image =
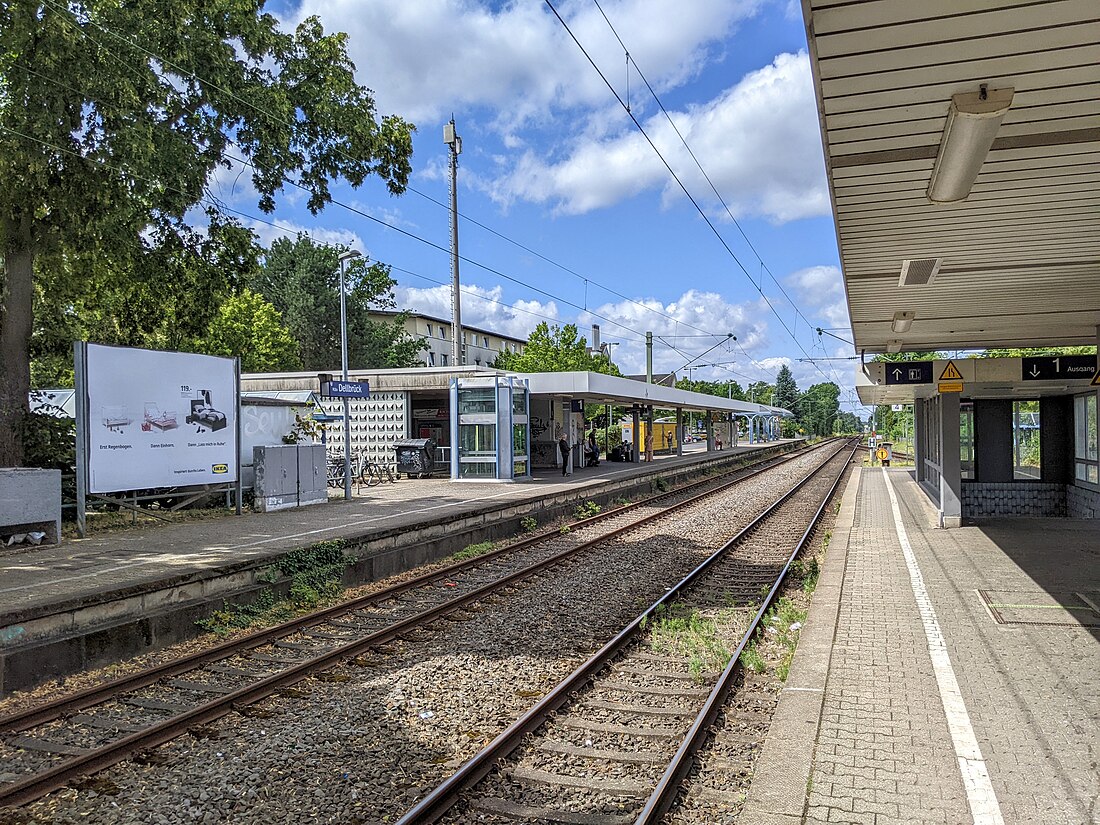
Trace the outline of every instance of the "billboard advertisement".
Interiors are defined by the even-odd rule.
[[[87,344],[85,373],[88,492],[107,493],[139,489],[227,483],[237,481],[238,389],[235,359],[193,354]]]

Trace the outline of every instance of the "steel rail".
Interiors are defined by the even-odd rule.
[[[326,608],[168,662],[125,676],[86,689],[0,718],[0,734],[24,731],[102,703],[122,693],[143,688],[160,681],[269,643],[275,640],[325,622],[332,618],[362,609],[438,580],[482,566],[503,555],[526,549],[559,535],[558,531],[546,531],[470,559],[454,563],[364,596]],[[590,525],[686,492],[714,481],[711,477],[579,520],[571,526],[579,530]],[[739,474],[730,484],[734,484],[808,453],[794,452],[776,458],[766,458],[732,471],[726,475]],[[740,472],[759,464],[767,465],[744,474]]]
[[[704,574],[738,543],[815,476],[846,448],[846,442],[816,468],[791,488],[632,621],[492,741],[397,820],[396,825],[427,825],[436,821],[456,803],[462,793],[475,785],[491,771],[496,763],[508,755],[519,746],[523,738],[543,724],[551,714],[567,702],[573,694],[608,664],[634,636],[641,626],[661,608],[675,599],[680,593]]]
[[[45,771],[0,787],[0,807],[22,805],[64,786],[77,777],[103,770],[137,753],[168,742],[196,726],[209,723],[235,710],[261,700],[317,671],[323,670],[471,603],[553,566],[568,558],[665,516],[678,509],[725,491],[784,463],[780,461],[767,467],[752,471],[720,486],[691,497],[684,501],[575,546],[441,604],[415,614],[352,642],[292,666],[101,747],[63,761]],[[449,568],[429,577],[435,579],[455,570]],[[618,515],[628,508],[612,511]],[[145,685],[157,680],[142,680]],[[668,493],[653,498],[666,498]],[[331,608],[321,613],[331,614]]]
[[[809,540],[843,478],[845,469],[856,453],[854,446],[848,459],[826,494],[807,528],[787,560],[779,575],[709,695],[669,765],[635,821],[635,825],[656,825],[676,801],[680,788],[680,784],[690,771],[696,754],[706,740],[710,726],[714,723],[734,686],[734,681],[742,653],[758,630],[761,622],[777,596],[791,565]]]

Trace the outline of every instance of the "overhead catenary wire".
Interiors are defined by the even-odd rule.
[[[543,0],[588,61],[639,131],[661,162],[731,258],[758,292],[765,303],[795,344],[823,377],[828,381],[836,378],[835,374],[830,378],[812,358],[785,322],[761,287],[741,261],[668,161],[661,152],[636,116],[630,110],[598,65],[558,11],[551,0]]]
[[[737,220],[649,82],[638,64],[630,55],[629,50],[597,0],[592,0],[627,56],[628,63],[632,63],[654,99],[730,218],[759,262],[761,269],[767,273],[796,312],[810,327],[814,326],[789,295],[768,267]],[[793,330],[789,328],[757,282],[729,247],[651,139],[627,105],[627,113],[689,199],[758,292],[790,337],[823,377],[830,379],[798,340]],[[621,104],[622,100],[587,51],[549,0],[544,0],[561,24]],[[830,369],[834,381],[841,383],[834,370]]]

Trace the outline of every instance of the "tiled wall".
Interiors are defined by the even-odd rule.
[[[1073,518],[1100,518],[1100,492],[1094,491],[1084,487],[1070,485],[1066,487],[1067,503],[1067,514]]]
[[[962,513],[964,517],[997,516],[1019,516],[1046,517],[1067,515],[1067,498],[1066,485],[1054,483],[1038,482],[964,482],[962,486]]]

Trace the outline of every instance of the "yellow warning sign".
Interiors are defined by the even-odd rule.
[[[964,385],[962,381],[950,381],[946,382],[942,381],[938,385],[938,389],[939,393],[962,393]]]
[[[962,375],[952,361],[949,360],[941,375],[939,381],[958,381],[962,380]]]
[[[1091,386],[1100,386],[1100,370],[1099,368],[1090,383]]]

